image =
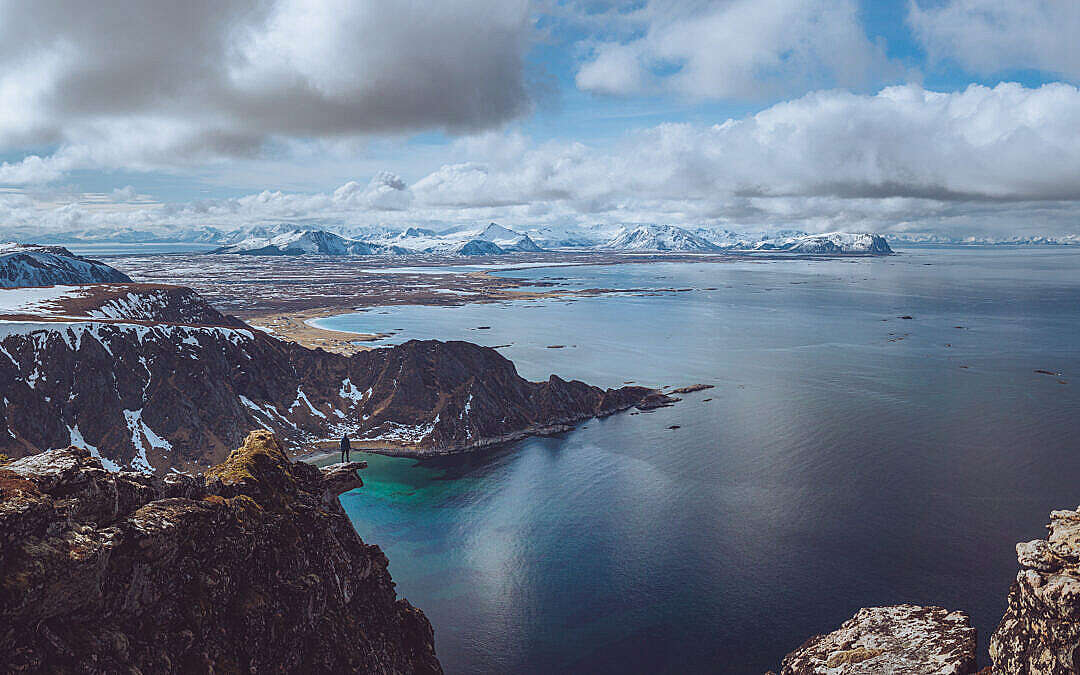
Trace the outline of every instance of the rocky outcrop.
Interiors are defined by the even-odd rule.
[[[1007,609],[990,642],[990,652],[994,665],[994,674],[1063,674],[1080,672],[1080,508],[1073,510],[1052,511],[1050,518],[1048,539],[1016,544],[1016,550],[1020,569],[1009,591]]]
[[[0,324],[0,452],[16,458],[46,448],[81,445],[103,459],[106,467],[162,472],[172,468],[198,470],[220,461],[254,428],[275,431],[292,449],[347,433],[392,453],[424,455],[462,451],[533,434],[560,431],[576,421],[609,414],[638,404],[661,405],[671,399],[642,386],[608,390],[554,377],[542,382],[527,382],[498,351],[462,342],[413,341],[395,347],[362,352],[350,357],[283,342],[217,312],[187,288],[143,285],[61,289],[24,305],[8,301],[16,313]]]
[[[815,636],[783,659],[780,675],[807,675],[814,674],[843,675],[887,673],[961,675],[976,672],[976,632],[965,614],[940,608],[909,605],[863,608],[831,634]]]
[[[359,463],[321,469],[287,460],[282,445],[267,431],[252,433],[240,448],[204,476],[173,474],[164,479],[135,473],[109,473],[84,449],[72,447],[29,456],[0,468],[0,671],[53,673],[312,672],[440,673],[430,625],[420,610],[397,598],[382,550],[361,541],[338,502],[337,494],[362,484],[356,473]]]

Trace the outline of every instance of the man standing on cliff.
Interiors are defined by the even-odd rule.
[[[340,443],[341,461],[343,463],[349,462],[350,451],[351,451],[350,441],[347,433],[345,433],[342,438]]]

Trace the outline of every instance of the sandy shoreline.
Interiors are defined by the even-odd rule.
[[[549,291],[518,291],[513,286],[534,285],[492,276],[489,271],[479,271],[458,275],[472,281],[478,281],[485,286],[478,291],[462,291],[454,288],[436,287],[436,291],[452,291],[456,295],[431,298],[394,298],[380,297],[378,303],[367,304],[370,298],[353,298],[354,303],[348,306],[328,306],[262,314],[246,314],[241,317],[249,324],[279,339],[294,342],[310,349],[318,348],[345,355],[350,355],[377,347],[363,343],[378,341],[392,335],[383,333],[363,333],[328,329],[313,325],[310,321],[352,313],[369,307],[405,305],[458,306],[467,304],[568,297],[587,297],[615,293],[640,292],[642,289],[623,289],[601,288],[575,290],[555,288]],[[494,288],[485,284],[489,281],[498,286]]]
[[[282,340],[292,342],[311,349],[319,348],[344,355],[351,355],[374,347],[364,344],[387,336],[382,334],[368,334],[319,328],[308,323],[309,320],[340,315],[349,311],[339,307],[326,307],[287,313],[277,313],[251,318],[246,321],[250,325]]]

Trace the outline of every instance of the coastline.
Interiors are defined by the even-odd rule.
[[[322,307],[286,313],[275,313],[249,318],[246,322],[253,327],[281,340],[295,343],[311,349],[320,349],[348,356],[375,347],[361,343],[374,341],[384,338],[386,334],[368,334],[322,328],[312,324],[308,321],[340,315],[347,312],[335,307]]]
[[[576,424],[593,419],[600,419],[624,412],[636,407],[640,410],[650,410],[660,407],[667,407],[683,400],[666,394],[655,388],[649,396],[636,403],[629,403],[596,412],[590,412],[558,419],[542,425],[535,425],[496,436],[480,438],[470,443],[435,447],[426,447],[391,443],[376,439],[350,439],[351,450],[392,457],[423,459],[472,453],[483,449],[532,437],[550,436],[575,430]],[[294,460],[314,463],[338,453],[336,439],[325,439],[314,443],[310,450],[293,455]],[[657,403],[645,405],[657,395],[661,400]]]

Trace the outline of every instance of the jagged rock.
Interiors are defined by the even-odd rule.
[[[897,605],[862,609],[831,634],[814,636],[783,659],[780,675],[801,675],[818,674],[839,675],[895,673],[964,675],[976,672],[976,632],[965,614],[940,608],[911,605]]]
[[[361,483],[354,473],[360,462],[320,469],[288,460],[279,441],[267,431],[255,432],[206,476],[159,477],[104,471],[100,461],[82,448],[59,449],[17,460],[0,470],[0,671],[56,673],[311,672],[440,673],[431,628],[421,612],[396,596],[382,551],[360,540],[335,496]]]
[[[1004,674],[1063,674],[1080,672],[1080,507],[1076,510],[1052,511],[1048,527],[1050,532],[1047,539],[1017,544],[1016,549],[1020,570],[1010,588],[1006,612],[990,641],[990,654],[994,663],[993,672]]]

